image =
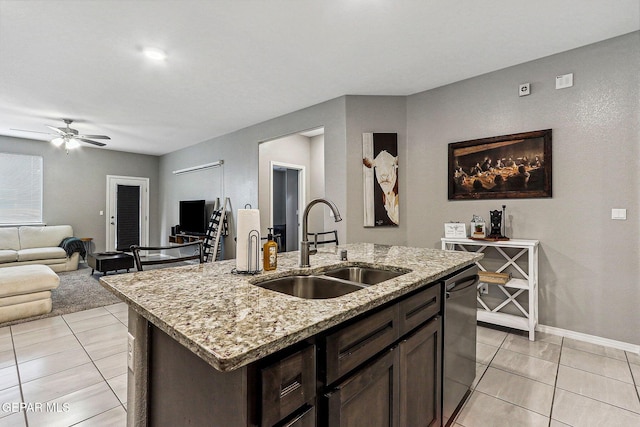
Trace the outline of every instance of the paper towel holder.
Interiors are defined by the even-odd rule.
[[[247,265],[248,269],[244,271],[239,270],[235,269],[233,271],[238,274],[247,274],[254,275],[260,273],[259,263],[260,259],[260,236],[258,230],[253,229],[249,232],[247,237],[248,241],[247,250]],[[252,269],[252,254],[255,261],[255,269]],[[252,250],[252,246],[255,247],[255,251]]]

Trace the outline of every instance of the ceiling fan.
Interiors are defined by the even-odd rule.
[[[69,119],[63,119],[67,127],[56,127],[47,125],[45,126],[57,133],[50,133],[17,129],[12,129],[17,131],[37,133],[41,133],[56,136],[50,141],[57,147],[64,145],[67,150],[79,147],[80,145],[80,141],[102,147],[107,145],[102,142],[94,141],[91,139],[101,139],[110,140],[110,137],[105,135],[86,135],[80,134],[77,130],[70,127],[73,120]]]

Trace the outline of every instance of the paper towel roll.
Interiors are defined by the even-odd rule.
[[[258,209],[238,209],[237,228],[236,239],[237,237],[236,254],[236,268],[238,272],[251,271],[257,271],[261,270],[260,233],[260,215]],[[256,237],[249,240],[250,235],[254,230],[258,233],[252,233]]]

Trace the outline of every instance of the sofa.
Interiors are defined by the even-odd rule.
[[[77,270],[80,255],[77,251],[69,255],[66,250],[59,246],[62,241],[73,236],[73,228],[69,225],[58,225],[56,226],[28,226],[0,228],[0,267],[39,264],[46,265],[56,272]]]

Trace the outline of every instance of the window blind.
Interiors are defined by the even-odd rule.
[[[0,153],[0,225],[38,224],[43,222],[43,158],[39,156],[5,153]]]

